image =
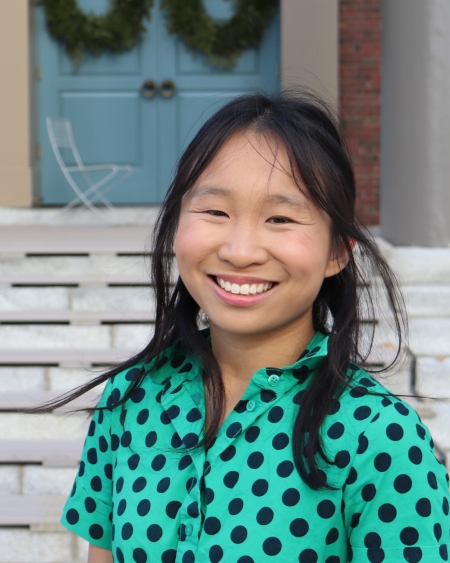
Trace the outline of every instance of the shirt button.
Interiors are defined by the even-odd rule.
[[[253,411],[256,405],[255,401],[254,400],[250,400],[247,402],[246,409],[249,411]]]
[[[187,536],[191,535],[191,534],[193,530],[193,526],[191,524],[187,524],[185,527],[185,532]]]
[[[268,381],[269,385],[273,386],[277,386],[279,383],[279,379],[280,379],[278,375],[273,374],[268,377]]]

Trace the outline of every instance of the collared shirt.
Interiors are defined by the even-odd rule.
[[[435,563],[448,560],[450,521],[447,471],[434,455],[431,436],[414,410],[395,396],[379,397],[367,392],[390,393],[363,370],[352,364],[348,372],[353,384],[335,402],[322,427],[323,444],[328,455],[336,464],[326,467],[327,481],[337,489],[314,491],[305,484],[294,465],[292,429],[301,397],[314,377],[317,366],[327,354],[328,336],[317,332],[299,361],[282,369],[262,368],[253,375],[248,387],[219,430],[211,447],[194,453],[179,452],[180,446],[194,446],[201,436],[206,413],[203,382],[198,362],[173,346],[159,359],[140,363],[109,380],[99,405],[112,406],[125,392],[131,382],[144,370],[148,375],[124,407],[96,412],[91,422],[74,486],[64,510],[62,524],[94,545],[111,550],[117,563],[263,563],[271,561],[310,563]]]

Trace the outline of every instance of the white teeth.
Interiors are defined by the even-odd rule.
[[[244,284],[240,285],[236,283],[231,283],[220,278],[216,278],[218,285],[226,291],[235,294],[250,295],[248,294],[254,295],[258,293],[262,293],[273,287],[273,283],[248,284]]]

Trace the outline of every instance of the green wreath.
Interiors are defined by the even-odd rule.
[[[213,65],[224,67],[232,67],[245,48],[259,45],[265,28],[278,10],[279,0],[234,0],[235,10],[234,16],[227,21],[217,22],[209,15],[205,8],[202,0],[162,0],[161,9],[166,10],[170,33],[179,34],[187,46],[205,54]]]
[[[49,32],[52,37],[63,42],[69,55],[78,67],[86,49],[97,56],[106,49],[116,52],[128,50],[134,47],[146,30],[143,21],[144,17],[149,18],[153,0],[111,0],[109,10],[103,15],[96,15],[91,12],[86,14],[79,7],[76,0],[42,0],[45,10],[46,19]]]

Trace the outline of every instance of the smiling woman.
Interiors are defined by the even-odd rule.
[[[448,561],[449,507],[448,474],[434,455],[431,435],[412,408],[390,392],[359,365],[367,356],[360,339],[363,304],[357,286],[377,273],[383,281],[396,324],[399,348],[403,337],[402,303],[395,281],[372,239],[354,217],[355,185],[351,164],[333,117],[323,103],[309,95],[284,93],[271,97],[256,93],[237,98],[221,109],[202,127],[183,155],[155,227],[152,269],[157,305],[154,337],[144,350],[129,361],[41,410],[63,404],[104,381],[108,383],[92,418],[77,478],[61,522],[91,543],[90,561],[203,563],[262,563],[277,558],[290,563],[391,563]],[[180,274],[174,290],[170,285],[173,249]],[[206,318],[208,329],[199,330],[200,320]]]

